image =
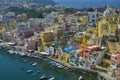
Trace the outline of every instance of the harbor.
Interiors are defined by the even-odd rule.
[[[35,58],[31,57],[33,58],[29,57],[23,58],[24,57],[14,54],[12,55],[7,52],[6,49],[2,49],[0,55],[1,63],[0,61],[1,67],[4,66],[10,66],[6,68],[8,69],[5,69],[8,71],[2,72],[5,74],[2,74],[0,73],[1,76],[6,74],[6,75],[10,73],[11,71],[12,73],[9,78],[11,79],[15,79],[16,77],[13,76],[15,75],[20,78],[18,78],[18,80],[22,79],[26,80],[30,79],[28,80],[39,80],[41,76],[45,75],[47,76],[47,80],[49,80],[49,77],[50,79],[52,75],[53,76],[55,77],[55,80],[68,80],[66,79],[73,80],[78,80],[79,76],[82,75],[85,79],[86,80],[93,80],[93,79],[88,77],[88,76],[86,77],[85,75],[77,73],[78,72],[73,71],[71,72],[70,70],[63,68],[58,68],[55,66],[51,65],[47,62],[48,60],[49,59],[41,58]],[[0,78],[1,79],[8,80],[5,76],[4,76]],[[5,60],[3,61],[5,62],[2,62],[4,58],[9,58]],[[17,76],[16,73],[17,73],[18,73]],[[19,73],[21,75],[18,75]],[[3,71],[5,70],[0,70]],[[8,60],[8,64],[7,62]],[[12,71],[13,69],[13,73]],[[9,62],[10,61],[12,62]],[[65,75],[67,76],[64,76]],[[70,77],[71,76],[73,77]]]
[[[52,67],[54,70],[54,68],[59,69],[64,71],[65,70],[69,72],[75,73],[78,76],[74,78],[77,78],[75,79],[69,79],[72,80],[82,80],[82,79],[78,79],[81,77],[81,74],[83,79],[83,80],[95,80],[107,79],[109,78],[110,80],[114,80],[116,79],[109,76],[110,75],[104,74],[108,71],[104,71],[104,69],[102,73],[101,70],[92,70],[81,68],[81,69],[77,67],[73,67],[70,65],[61,61],[58,59],[52,58],[52,57],[45,54],[45,55],[35,51],[31,52],[32,51],[27,52],[23,52],[22,47],[20,46],[12,46],[8,43],[10,42],[2,42],[1,50],[5,51],[7,55],[15,56],[19,57],[17,56],[21,57],[21,59],[22,63],[26,63],[29,62],[31,67],[33,67],[33,68],[39,65],[38,64],[38,63],[41,64],[41,67],[45,61],[45,64],[50,65],[47,67]],[[29,69],[25,72],[28,73],[32,73],[32,76],[37,76],[40,72],[41,74],[40,70],[38,70],[35,72],[31,69]],[[42,75],[39,76],[39,78],[44,77],[49,80],[48,78],[51,78],[51,74],[49,72],[47,73],[45,75],[43,71]],[[25,70],[25,67],[20,67],[20,70]],[[52,78],[54,77],[55,79],[55,76],[52,76]],[[56,80],[61,80],[60,78]],[[43,80],[45,79],[41,79],[39,80]],[[83,77],[84,75],[84,79]],[[66,80],[65,78],[64,80]],[[48,74],[49,73],[49,76]]]
[[[93,3],[105,5],[106,6],[101,7],[97,5],[99,7],[90,7],[90,5],[87,7],[81,8],[73,7],[74,5],[70,7],[60,6],[59,8],[59,4],[55,4],[53,0],[49,0],[50,2],[46,3],[47,1],[40,3],[36,3],[38,1],[32,0],[36,2],[35,3],[30,1],[26,2],[17,0],[13,1],[4,1],[1,3],[0,10],[0,61],[1,73],[0,80],[14,80],[18,79],[27,80],[120,80],[120,8],[114,7],[109,4],[113,1],[108,0],[103,4],[97,1],[90,1]],[[76,6],[76,1],[69,1],[67,2],[74,3]],[[78,4],[82,3],[82,1],[77,1]],[[49,6],[48,3],[52,3]],[[86,0],[86,2],[90,2]]]

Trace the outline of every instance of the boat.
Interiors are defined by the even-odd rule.
[[[48,78],[47,77],[46,75],[42,75],[40,78],[40,80],[44,80]]]
[[[25,58],[23,61],[24,63],[28,61],[26,60]]]
[[[37,71],[34,73],[33,72],[33,76],[35,76],[39,73],[41,72],[39,70]]]
[[[55,78],[56,77],[52,76],[47,80],[55,80]]]
[[[31,53],[27,53],[27,56],[31,56]]]
[[[22,57],[26,57],[27,55],[25,53],[21,52],[19,52],[19,55]]]
[[[32,64],[32,66],[36,66],[38,64],[36,62]]]
[[[18,51],[14,51],[15,54],[18,54],[20,52]]]
[[[33,70],[28,70],[25,72],[29,73],[33,72]]]
[[[33,76],[36,76],[37,74],[37,72],[33,73]]]
[[[55,66],[58,68],[64,68],[64,66],[58,63],[55,63]]]
[[[61,68],[60,69],[65,67],[61,65],[58,65],[57,68]]]
[[[37,72],[38,73],[40,73],[39,69]]]
[[[10,54],[14,54],[14,50],[10,49],[12,50],[8,50],[8,51]]]
[[[84,80],[82,76],[81,76],[77,79],[80,80]]]

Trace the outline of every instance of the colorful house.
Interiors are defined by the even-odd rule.
[[[24,50],[28,51],[31,50],[35,50],[35,45],[36,41],[31,39],[25,39],[24,42]]]
[[[39,40],[38,43],[38,51],[40,51],[47,46],[49,46],[53,44],[54,44],[54,37],[53,32],[49,32],[51,31],[47,32],[42,32],[40,33],[40,37],[37,39]]]
[[[63,62],[69,63],[70,53],[72,50],[76,50],[79,49],[75,46],[69,46],[62,48],[63,53],[62,51],[62,58]]]
[[[102,19],[99,21],[96,28],[97,28],[97,33],[98,37],[109,36],[110,35],[114,35],[115,37],[115,32],[117,28],[118,25],[117,22],[118,24],[117,17],[116,18],[111,9],[112,8],[106,7],[108,8],[104,11]]]
[[[81,43],[85,42],[85,32],[79,32],[75,34],[73,38],[74,41],[77,42]]]
[[[111,55],[111,63],[108,69],[108,72],[112,77],[117,78],[120,76],[120,65],[119,67],[120,63],[120,53],[119,55],[120,51],[117,51],[117,52]]]
[[[98,65],[98,62],[100,58],[101,58],[101,56],[97,56],[95,57],[93,54],[93,52],[99,50],[99,47],[95,45],[92,45],[88,44],[90,45],[85,44],[81,46],[78,50],[74,50],[70,52],[70,56],[69,61],[70,64],[75,67],[86,68],[91,69],[89,68],[94,68],[97,63]],[[95,53],[98,54],[99,55],[99,53]],[[97,58],[98,58],[99,58],[98,60]]]

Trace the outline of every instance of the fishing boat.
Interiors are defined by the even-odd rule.
[[[22,57],[26,57],[27,55],[25,53],[21,52],[19,52],[19,55]]]
[[[81,76],[77,79],[80,80],[84,80],[82,76]]]
[[[65,67],[61,65],[58,65],[57,68],[61,68],[60,69]]]
[[[33,70],[28,70],[25,72],[29,73],[33,72]]]
[[[35,76],[39,73],[41,72],[39,70],[37,71],[34,73],[33,72],[33,76]]]
[[[58,68],[64,68],[64,66],[58,63],[55,63],[55,66]]]
[[[36,66],[38,64],[36,62],[32,64],[32,66]]]
[[[55,78],[56,77],[52,76],[47,80],[55,80]]]
[[[23,63],[27,62],[26,58],[25,60],[24,58]]]
[[[40,78],[40,80],[44,80],[48,78],[47,77],[46,75],[42,75]]]
[[[8,51],[10,54],[14,54],[14,50],[10,49],[12,50],[8,50]]]
[[[16,51],[13,52],[16,54],[18,54],[20,52],[16,50]]]

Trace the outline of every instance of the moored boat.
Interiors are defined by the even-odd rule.
[[[47,80],[55,80],[55,78],[56,77],[52,76]]]
[[[10,49],[12,50],[8,50],[8,51],[10,54],[14,54],[14,50]]]
[[[32,64],[32,66],[36,66],[38,64],[36,62]]]
[[[40,80],[44,80],[48,78],[47,77],[46,75],[42,75],[40,78]]]
[[[29,73],[33,72],[33,70],[28,70],[25,72]]]
[[[82,76],[81,76],[77,79],[80,80],[84,80]]]

